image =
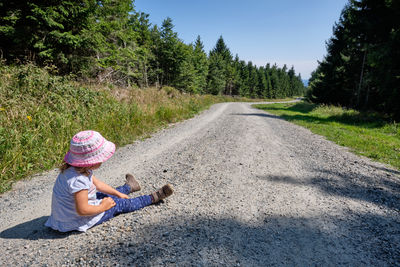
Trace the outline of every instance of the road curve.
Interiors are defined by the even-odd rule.
[[[142,194],[150,192],[167,182],[174,184],[176,193],[164,202],[133,213],[121,215],[84,233],[61,234],[47,229],[42,225],[50,214],[51,190],[58,171],[54,170],[15,184],[14,190],[0,196],[0,245],[3,251],[0,255],[0,265],[33,266],[81,265],[86,266],[207,266],[400,266],[400,173],[386,166],[352,154],[345,148],[336,145],[305,129],[287,122],[278,117],[253,108],[250,103],[222,103],[214,106],[192,119],[171,126],[142,141],[118,149],[115,154],[95,175],[114,186],[122,184],[125,173],[133,173],[142,183]]]

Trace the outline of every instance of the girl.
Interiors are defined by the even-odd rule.
[[[80,132],[73,137],[70,143],[70,148],[64,158],[64,163],[53,188],[51,216],[48,219],[45,225],[59,231],[64,232],[76,230],[81,231],[85,231],[91,227],[106,221],[119,214],[135,211],[151,204],[156,203],[169,196],[173,193],[173,187],[169,184],[165,185],[160,189],[150,195],[145,195],[135,198],[129,198],[128,194],[132,192],[138,191],[142,188],[132,175],[126,174],[126,184],[115,189],[96,178],[93,174],[93,170],[98,169],[102,163],[109,159],[115,153],[115,145],[108,141],[97,132],[89,130]]]

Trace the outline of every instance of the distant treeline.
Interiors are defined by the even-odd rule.
[[[51,1],[29,0],[27,1],[0,1],[0,46],[1,58],[5,59],[7,64],[24,63],[29,61],[48,68],[59,75],[73,75],[80,79],[95,79],[101,82],[107,82],[124,86],[152,87],[172,86],[184,92],[238,95],[250,97],[261,97],[276,98],[303,94],[305,89],[301,81],[300,75],[296,75],[294,69],[282,68],[268,64],[264,67],[256,67],[250,62],[246,63],[237,56],[233,58],[221,35],[212,51],[207,56],[200,37],[192,44],[185,44],[174,30],[171,18],[165,19],[161,26],[151,25],[148,14],[135,11],[132,0],[71,0]]]
[[[309,84],[308,98],[315,102],[332,104],[355,108],[359,110],[373,110],[386,113],[396,120],[400,120],[400,1],[390,0],[363,0],[359,1],[351,0],[343,9],[339,22],[334,26],[333,35],[327,43],[327,54],[316,70],[312,74]]]

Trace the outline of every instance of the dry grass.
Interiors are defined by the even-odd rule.
[[[108,139],[120,146],[130,143],[153,132],[169,123],[185,119],[190,117],[214,103],[231,100],[232,98],[183,94],[172,88],[157,89],[153,88],[144,89],[111,87],[106,85],[86,84],[80,84],[61,77],[49,75],[47,71],[31,65],[16,67],[0,65],[0,193],[10,189],[13,182],[32,174],[53,168],[59,164],[68,148],[70,138],[79,131],[89,129],[98,130]]]
[[[200,111],[217,102],[238,101],[253,101],[245,98],[203,95],[193,95],[181,93],[172,87],[139,89],[135,88],[122,88],[104,84],[88,83],[84,84],[62,77],[51,75],[46,70],[29,64],[22,66],[6,66],[0,63],[0,193],[10,189],[13,183],[18,180],[39,172],[53,168],[61,163],[62,158],[68,149],[70,138],[76,133],[83,130],[92,129],[100,132],[108,139],[120,146],[133,142],[138,139],[146,136],[170,123],[190,118]]]

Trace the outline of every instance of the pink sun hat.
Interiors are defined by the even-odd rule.
[[[100,163],[104,162],[110,158],[114,154],[115,150],[115,144],[107,140],[99,133],[91,130],[88,130],[77,133],[72,139],[70,143],[70,148],[64,157],[64,161],[72,166],[77,167],[88,167]]]

